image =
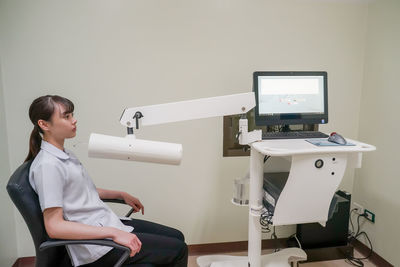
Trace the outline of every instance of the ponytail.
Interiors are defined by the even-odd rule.
[[[40,150],[42,138],[40,134],[40,131],[39,126],[35,125],[31,133],[29,143],[29,152],[24,162],[34,159],[39,152]]]

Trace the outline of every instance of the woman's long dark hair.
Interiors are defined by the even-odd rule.
[[[30,119],[34,126],[34,127],[30,136],[29,147],[29,152],[24,162],[34,159],[40,150],[42,138],[40,134],[41,132],[43,135],[43,130],[39,127],[38,122],[39,120],[50,121],[52,116],[55,109],[56,104],[60,104],[64,106],[67,113],[72,113],[74,110],[74,105],[69,99],[56,95],[45,95],[47,96],[42,96],[34,100],[30,106],[29,111],[29,115]]]

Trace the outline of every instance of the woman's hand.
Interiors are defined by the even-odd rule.
[[[97,189],[100,199],[111,199],[115,198],[116,199],[120,199],[124,200],[126,204],[130,205],[134,210],[134,212],[139,212],[141,209],[144,216],[144,207],[140,201],[136,198],[129,194],[125,192],[119,191],[110,190],[98,188]]]
[[[119,244],[127,247],[131,249],[130,257],[132,257],[137,253],[140,251],[142,244],[138,237],[135,234],[118,230],[114,233],[113,241]]]
[[[143,216],[144,214],[144,207],[138,198],[134,197],[131,195],[125,192],[124,191],[121,195],[124,201],[134,209],[134,212],[139,212],[141,209]]]

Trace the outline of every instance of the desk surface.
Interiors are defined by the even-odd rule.
[[[317,146],[310,143],[305,140],[307,139],[280,139],[278,140],[265,140],[253,143],[252,147],[259,152],[265,155],[274,156],[288,156],[300,154],[309,154],[332,153],[349,153],[364,152],[376,150],[376,147],[368,144],[349,139],[345,139],[350,143],[356,144],[353,146]]]

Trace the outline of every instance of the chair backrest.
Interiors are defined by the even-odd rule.
[[[25,221],[28,227],[33,240],[36,252],[36,260],[35,267],[60,266],[72,266],[65,248],[64,246],[50,248],[40,252],[39,247],[41,243],[50,239],[47,234],[44,226],[43,215],[40,206],[38,197],[36,193],[32,188],[29,182],[29,171],[32,161],[29,161],[24,163],[13,173],[8,182],[7,186],[7,190],[13,202],[18,209]]]

